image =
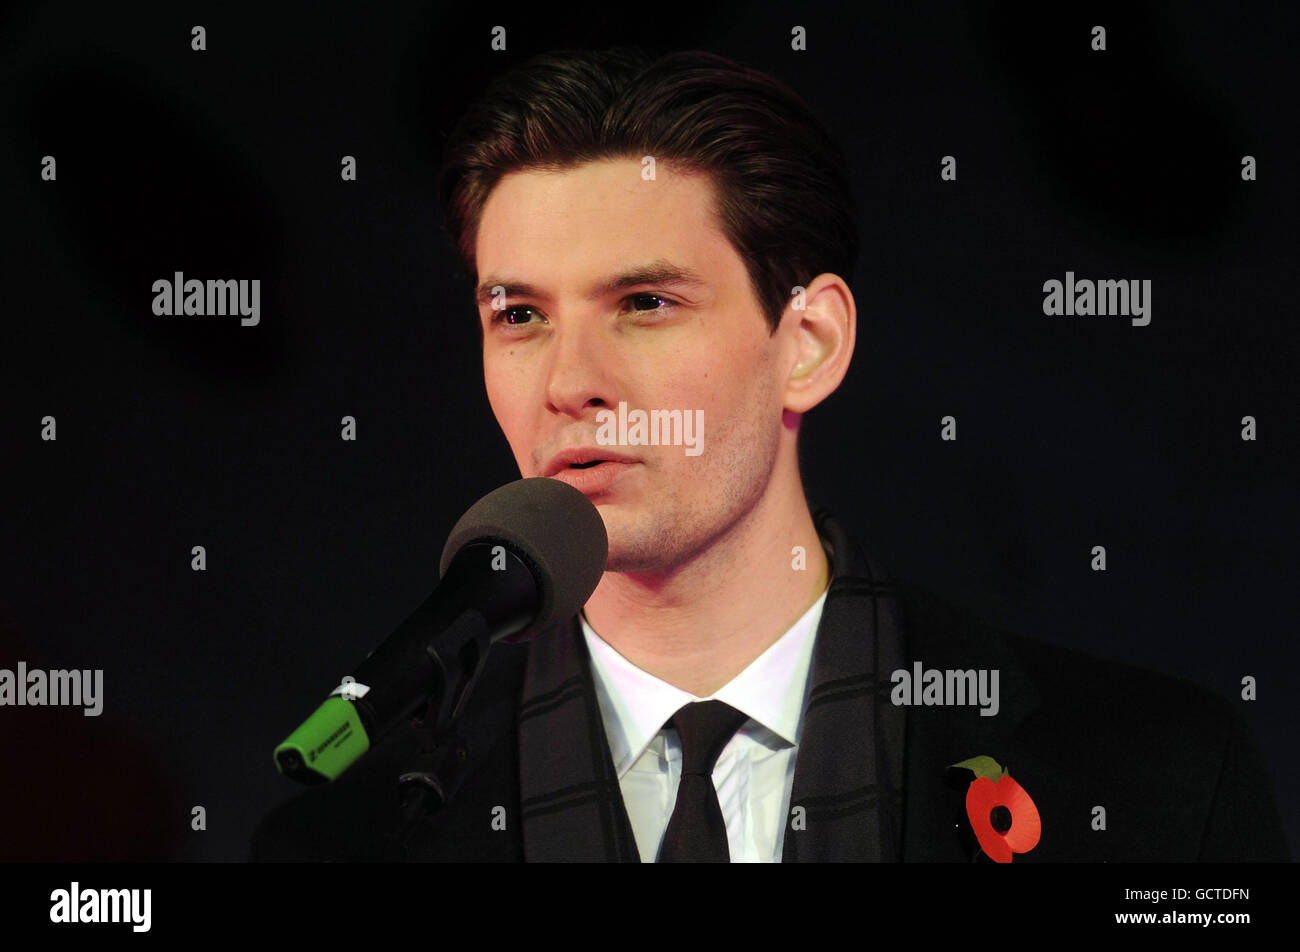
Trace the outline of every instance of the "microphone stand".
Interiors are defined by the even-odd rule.
[[[502,618],[487,619],[482,612],[472,609],[463,611],[440,638],[430,640],[423,648],[433,674],[423,712],[419,714],[415,728],[422,741],[420,751],[398,779],[399,824],[390,836],[387,853],[404,858],[405,842],[417,825],[444,807],[456,793],[470,769],[469,747],[454,729],[484,669],[491,645],[505,634],[523,627],[529,618],[511,611],[504,606],[535,603],[534,580],[531,570],[513,552],[507,551],[493,584],[497,600],[492,609],[511,621],[503,632]],[[448,570],[449,577],[476,559],[487,560],[491,555],[490,543],[476,543],[466,547]],[[517,597],[502,597],[504,593],[519,593]]]
[[[428,645],[427,651],[437,670],[437,683],[430,696],[439,700],[436,710],[429,703],[417,718],[414,728],[421,741],[420,751],[398,779],[399,824],[391,834],[387,852],[395,858],[404,858],[405,842],[418,824],[444,807],[455,794],[469,771],[469,747],[454,729],[461,712],[484,667],[491,644],[489,627],[482,616],[475,612],[461,616],[456,624],[465,628],[465,641],[454,637],[450,642],[474,647],[469,671],[462,669],[467,651],[452,652],[440,651],[435,644]],[[446,690],[448,685],[457,686],[457,690]]]
[[[468,747],[459,736],[432,737],[422,725],[417,731],[429,737],[429,741],[398,780],[398,806],[400,819],[396,828],[389,834],[386,852],[390,859],[406,860],[405,849],[406,842],[416,826],[445,806],[456,793],[469,770]]]

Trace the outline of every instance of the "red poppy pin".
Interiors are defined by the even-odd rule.
[[[1004,768],[990,757],[981,755],[953,765],[950,769],[955,777],[971,778],[966,790],[965,805],[970,827],[983,853],[995,862],[1010,863],[1014,854],[1030,852],[1038,843],[1041,835],[1041,820],[1036,806],[1026,791],[1013,779]]]

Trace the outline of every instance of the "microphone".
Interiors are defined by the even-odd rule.
[[[439,585],[423,604],[340,684],[320,707],[274,750],[278,771],[304,784],[321,784],[337,778],[377,740],[427,703],[424,721],[441,732],[458,718],[485,662],[490,645],[509,635],[539,631],[580,611],[599,582],[606,566],[608,541],[603,518],[583,493],[565,483],[545,476],[514,481],[487,494],[467,510],[452,529],[441,556]]]

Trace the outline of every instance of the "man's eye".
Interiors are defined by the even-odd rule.
[[[546,320],[533,307],[525,305],[517,305],[496,311],[491,320],[492,324],[513,327],[527,326],[533,322],[530,315],[538,317],[542,321]],[[626,310],[636,313],[647,313],[669,309],[674,306],[674,302],[657,294],[647,293],[638,293],[627,296],[622,302]]]
[[[535,310],[529,306],[514,306],[498,310],[492,319],[492,324],[504,324],[508,326],[523,326],[529,324],[528,313],[537,314]]]
[[[632,310],[645,312],[646,311],[663,310],[672,306],[673,302],[659,295],[650,293],[639,293],[628,296],[624,302],[633,304]],[[650,301],[647,307],[634,306],[639,303],[643,304]]]

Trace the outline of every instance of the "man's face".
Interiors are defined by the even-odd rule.
[[[476,250],[484,334],[484,368],[487,396],[524,477],[552,475],[556,453],[577,448],[592,449],[587,459],[623,459],[582,470],[565,465],[554,475],[582,489],[601,512],[610,538],[609,571],[656,572],[679,566],[709,547],[751,509],[769,484],[781,438],[784,384],[779,335],[771,336],[743,262],[714,221],[712,181],[706,176],[681,174],[660,164],[656,180],[644,181],[637,159],[597,161],[564,172],[528,171],[506,175],[491,193],[481,217]],[[690,456],[683,445],[602,445],[597,438],[599,410],[617,411],[621,401],[628,411],[678,410],[703,424],[702,451]],[[665,276],[675,271],[693,278],[686,281]]]

